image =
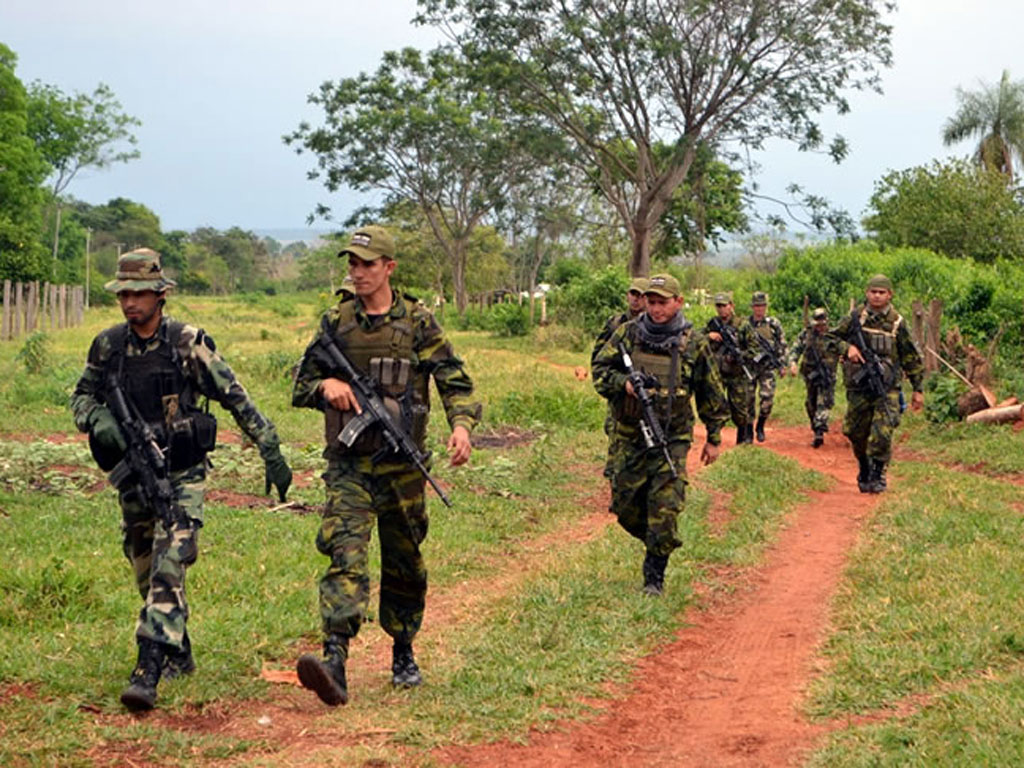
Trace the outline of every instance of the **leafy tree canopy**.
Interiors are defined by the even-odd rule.
[[[1018,193],[1007,187],[1004,176],[998,170],[988,170],[964,160],[951,160],[889,173],[876,183],[869,205],[871,212],[863,221],[864,228],[874,235],[882,247],[913,247],[926,248],[953,257],[970,257],[987,263],[1001,257],[1024,259],[1024,206]]]

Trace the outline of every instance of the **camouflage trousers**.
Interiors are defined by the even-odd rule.
[[[749,416],[752,422],[755,418],[767,418],[771,413],[773,407],[776,388],[776,373],[772,368],[755,371],[754,378],[750,383],[748,390],[747,405]]]
[[[891,444],[893,434],[900,421],[899,398],[899,390],[890,390],[884,398],[874,397],[865,391],[847,388],[848,405],[844,420],[843,433],[850,439],[855,455],[862,455],[888,462],[891,458]]]
[[[677,441],[670,443],[669,449],[679,476],[673,479],[661,451],[649,450],[633,442],[626,443],[618,455],[611,479],[612,491],[612,511],[616,514],[619,524],[631,535],[644,543],[646,551],[654,555],[667,556],[682,544],[677,533],[677,518],[684,508],[686,480],[685,475],[686,456],[690,446],[688,442]]]
[[[184,513],[183,518],[170,532],[150,507],[144,504],[135,488],[119,493],[122,516],[123,551],[132,566],[137,588],[143,600],[136,626],[136,638],[154,640],[180,650],[189,613],[185,591],[185,570],[197,560],[199,530],[202,526],[206,465],[201,464],[171,474],[170,478],[175,504]]]
[[[319,602],[324,636],[332,633],[354,638],[365,618],[368,610],[370,581],[368,551],[373,526],[376,520],[381,553],[379,623],[389,636],[410,644],[422,625],[427,587],[427,573],[420,547],[427,534],[428,522],[424,498],[425,480],[418,470],[406,464],[381,463],[373,467],[367,459],[331,461],[324,475],[327,496],[316,544],[318,550],[332,560],[319,585]]]
[[[753,421],[750,409],[750,383],[745,374],[741,372],[737,375],[727,376],[723,374],[722,379],[727,396],[731,419],[737,428],[746,426]]]
[[[805,409],[810,421],[812,430],[816,432],[828,432],[831,409],[834,405],[834,383],[830,382],[824,386],[820,386],[817,379],[809,380],[805,378],[806,390]]]

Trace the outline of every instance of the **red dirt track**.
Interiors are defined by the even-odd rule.
[[[768,428],[768,440],[762,447],[796,459],[803,465],[832,476],[836,482],[829,492],[815,493],[789,515],[776,543],[767,551],[762,565],[745,575],[741,589],[704,610],[692,609],[675,641],[639,663],[630,692],[612,702],[593,722],[550,733],[534,733],[525,746],[501,742],[482,746],[445,748],[435,755],[442,763],[460,766],[547,767],[554,766],[716,766],[789,766],[799,761],[825,729],[806,722],[799,709],[806,686],[814,672],[818,647],[825,637],[829,605],[860,527],[879,499],[859,493],[855,483],[856,467],[847,442],[834,427],[822,449],[811,449],[808,428]]]

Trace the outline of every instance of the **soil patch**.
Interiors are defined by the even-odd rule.
[[[531,442],[537,437],[537,433],[527,429],[518,429],[511,427],[505,427],[487,430],[476,430],[472,437],[473,447],[478,448],[502,448],[519,445]]]

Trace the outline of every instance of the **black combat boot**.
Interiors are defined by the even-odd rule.
[[[325,639],[323,646],[323,660],[312,654],[303,654],[297,661],[297,671],[300,682],[304,687],[315,692],[322,701],[331,706],[345,705],[348,701],[347,684],[345,670],[349,637],[332,634]]]
[[[746,443],[746,426],[744,425],[742,426],[737,426],[736,431],[736,445],[740,445]]]
[[[643,566],[644,586],[643,591],[645,595],[656,597],[662,595],[664,591],[664,577],[665,571],[669,558],[668,556],[660,556],[647,552],[644,561]]]
[[[765,433],[764,431],[766,418],[765,414],[758,417],[756,424],[756,438],[758,442],[764,442],[766,438],[765,437]]]
[[[191,651],[190,639],[186,628],[183,637],[182,646],[180,650],[168,646],[165,650],[162,671],[162,678],[169,680],[193,673],[196,667]]]
[[[418,666],[415,661],[411,644],[396,640],[393,646],[393,653],[392,670],[393,674],[392,681],[393,686],[407,688],[418,686],[422,684],[422,677]]]
[[[138,658],[136,666],[130,677],[130,684],[121,694],[121,702],[129,709],[133,711],[145,711],[153,708],[157,697],[156,689],[160,679],[165,652],[165,647],[159,642],[145,638],[138,638]]]
[[[814,436],[811,444],[813,448],[818,448],[822,446],[824,442],[824,433],[820,430],[814,430]]]
[[[870,465],[868,479],[866,484],[867,492],[875,494],[884,492],[886,489],[886,483],[885,474],[886,462],[872,457],[869,461]]]
[[[863,454],[855,454],[858,461],[859,470],[857,477],[857,482],[860,492],[865,493],[869,492],[868,485],[871,467],[867,456]]]

